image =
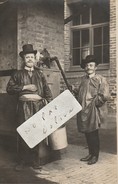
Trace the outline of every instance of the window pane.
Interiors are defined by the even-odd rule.
[[[109,42],[109,27],[107,26],[106,25],[103,29],[103,44],[108,44]]]
[[[80,65],[80,49],[74,49],[73,52],[73,65]]]
[[[108,63],[109,61],[109,46],[104,46],[103,49],[103,61],[104,63]]]
[[[109,25],[105,23],[109,22],[109,0],[97,1],[92,0],[91,6],[87,5],[87,2],[86,4],[80,3],[78,7],[76,4],[73,4],[72,12],[73,18],[73,25],[82,25],[77,27],[79,28],[73,26],[72,37],[72,47],[73,61],[73,65],[80,65],[82,59],[85,59],[86,56],[91,53],[94,54],[99,63],[108,63],[109,55]],[[82,24],[89,24],[88,26]],[[104,23],[106,24],[101,24]]]
[[[94,53],[96,60],[98,60],[99,63],[102,63],[102,47],[100,46],[98,47],[94,47]]]
[[[85,5],[81,4],[83,5],[73,5],[73,7],[71,7],[72,11],[73,19],[73,25],[88,24],[90,21],[90,9],[88,5],[87,4]]]
[[[92,10],[92,24],[101,23],[110,21],[109,20],[109,9],[108,2],[104,3],[106,2],[102,3],[95,3],[97,4],[93,5]]]
[[[100,26],[99,28],[95,28],[94,31],[94,45],[98,45],[102,44],[102,28]]]
[[[80,31],[73,31],[73,48],[80,47]]]
[[[89,20],[90,16],[90,8],[86,5],[87,6],[83,6],[82,13],[82,24],[86,24],[90,22]]]
[[[82,46],[88,46],[89,44],[89,30],[82,30],[81,35],[82,33]]]
[[[73,25],[80,25],[80,15],[76,16],[74,16],[73,21]]]
[[[85,59],[88,54],[89,56],[90,52],[90,48],[89,47],[87,48],[82,48],[81,51],[81,59]]]

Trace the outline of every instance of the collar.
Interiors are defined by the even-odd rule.
[[[87,78],[92,78],[97,74],[94,73],[90,75],[87,75]]]
[[[33,71],[34,69],[34,67],[30,68],[26,66],[23,68],[28,71]]]

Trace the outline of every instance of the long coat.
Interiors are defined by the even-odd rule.
[[[12,95],[17,94],[18,96],[18,98],[23,95],[26,94],[36,94],[42,97],[42,99],[46,99],[48,103],[49,102],[52,100],[52,95],[51,91],[43,74],[40,70],[35,68],[32,74],[32,77],[29,75],[27,70],[25,69],[17,71],[12,75],[10,80],[9,81],[7,85],[7,90],[8,94]],[[41,109],[45,104],[44,105],[44,101],[24,101],[19,101],[18,104],[17,114],[18,120],[18,124],[21,124],[29,118],[35,113]],[[32,84],[36,85],[38,91],[34,92],[26,90],[22,90],[23,86],[28,84]]]
[[[75,89],[75,91],[77,98],[79,102],[82,106],[82,110],[77,116],[77,123],[78,129],[79,131],[84,133],[91,132],[99,128],[101,124],[101,120],[103,119],[104,113],[103,108],[106,112],[106,101],[108,100],[109,96],[109,88],[108,84],[106,80],[103,76],[96,74],[94,77],[90,78],[88,76],[84,76],[81,78],[81,82],[79,88]]]
[[[24,101],[20,100],[18,101],[17,114],[18,122],[18,126],[20,125],[32,116],[38,111],[42,108],[43,108],[45,104],[45,100],[47,100],[47,102],[50,102],[52,99],[52,95],[51,91],[43,74],[40,70],[35,68],[33,71],[32,76],[31,78],[26,69],[25,69],[17,71],[12,75],[7,85],[7,89],[8,94],[12,95],[17,94],[19,98],[27,94],[34,94],[39,95],[42,99],[43,100],[31,101]],[[32,149],[29,149],[25,142],[21,139],[23,138],[18,137],[17,147],[19,158],[18,158],[21,162],[21,160],[27,163],[31,162],[31,164],[38,165],[40,161],[39,158],[40,157],[41,158],[42,157],[40,153],[42,153],[42,149],[44,149],[45,141],[42,141],[41,143],[31,150]],[[28,85],[29,84],[33,84],[37,87],[37,91],[35,92],[30,91],[26,90],[22,90],[24,85]],[[43,157],[45,155],[44,151],[43,153]]]

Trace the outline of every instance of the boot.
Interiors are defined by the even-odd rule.
[[[89,165],[95,164],[98,160],[98,157],[97,156],[93,156],[88,162],[88,166]]]
[[[90,154],[85,157],[80,159],[80,161],[89,161],[92,157],[92,155]]]

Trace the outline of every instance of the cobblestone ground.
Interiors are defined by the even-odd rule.
[[[60,184],[106,184],[117,184],[117,156],[115,155],[101,152],[100,155],[99,161],[95,164],[90,166],[85,163],[86,162],[81,162],[80,159],[81,157],[86,156],[87,152],[87,151],[84,147],[80,147],[71,145],[69,145],[65,154],[62,155],[62,159],[46,165],[46,166],[50,171],[50,175],[45,178],[48,179],[48,180],[56,182]]]
[[[50,175],[44,176],[38,174],[31,170],[31,168],[27,168],[20,172],[16,172],[14,169],[16,163],[14,158],[16,157],[15,150],[11,151],[5,148],[0,147],[0,184],[54,184],[109,184],[118,184],[117,175],[117,166],[116,143],[116,124],[113,118],[108,118],[108,125],[105,129],[101,129],[100,134],[101,150],[99,160],[96,164],[90,166],[85,162],[81,162],[80,159],[88,154],[88,150],[86,148],[86,143],[84,135],[78,134],[76,123],[75,119],[71,120],[67,125],[68,140],[69,144],[66,150],[62,150],[61,159],[57,160],[45,165],[45,168],[50,171]]]
[[[44,166],[44,168],[49,170],[50,171],[50,175],[44,176],[45,175],[40,175],[32,171],[31,168],[27,168],[23,171],[19,172],[14,171],[14,168],[15,164],[12,160],[10,154],[9,157],[7,152],[7,157],[3,151],[4,157],[2,154],[3,159],[0,160],[0,184],[18,184],[16,183],[23,184],[33,184],[37,183],[42,184],[54,184],[52,183],[59,184],[111,184],[117,184],[117,157],[116,155],[103,152],[100,152],[100,156],[99,161],[95,164],[90,166],[86,163],[80,161],[80,158],[87,155],[87,150],[84,146],[69,145],[66,150],[66,152],[63,152],[62,157],[61,155],[61,160],[57,160],[53,162],[49,163]]]

